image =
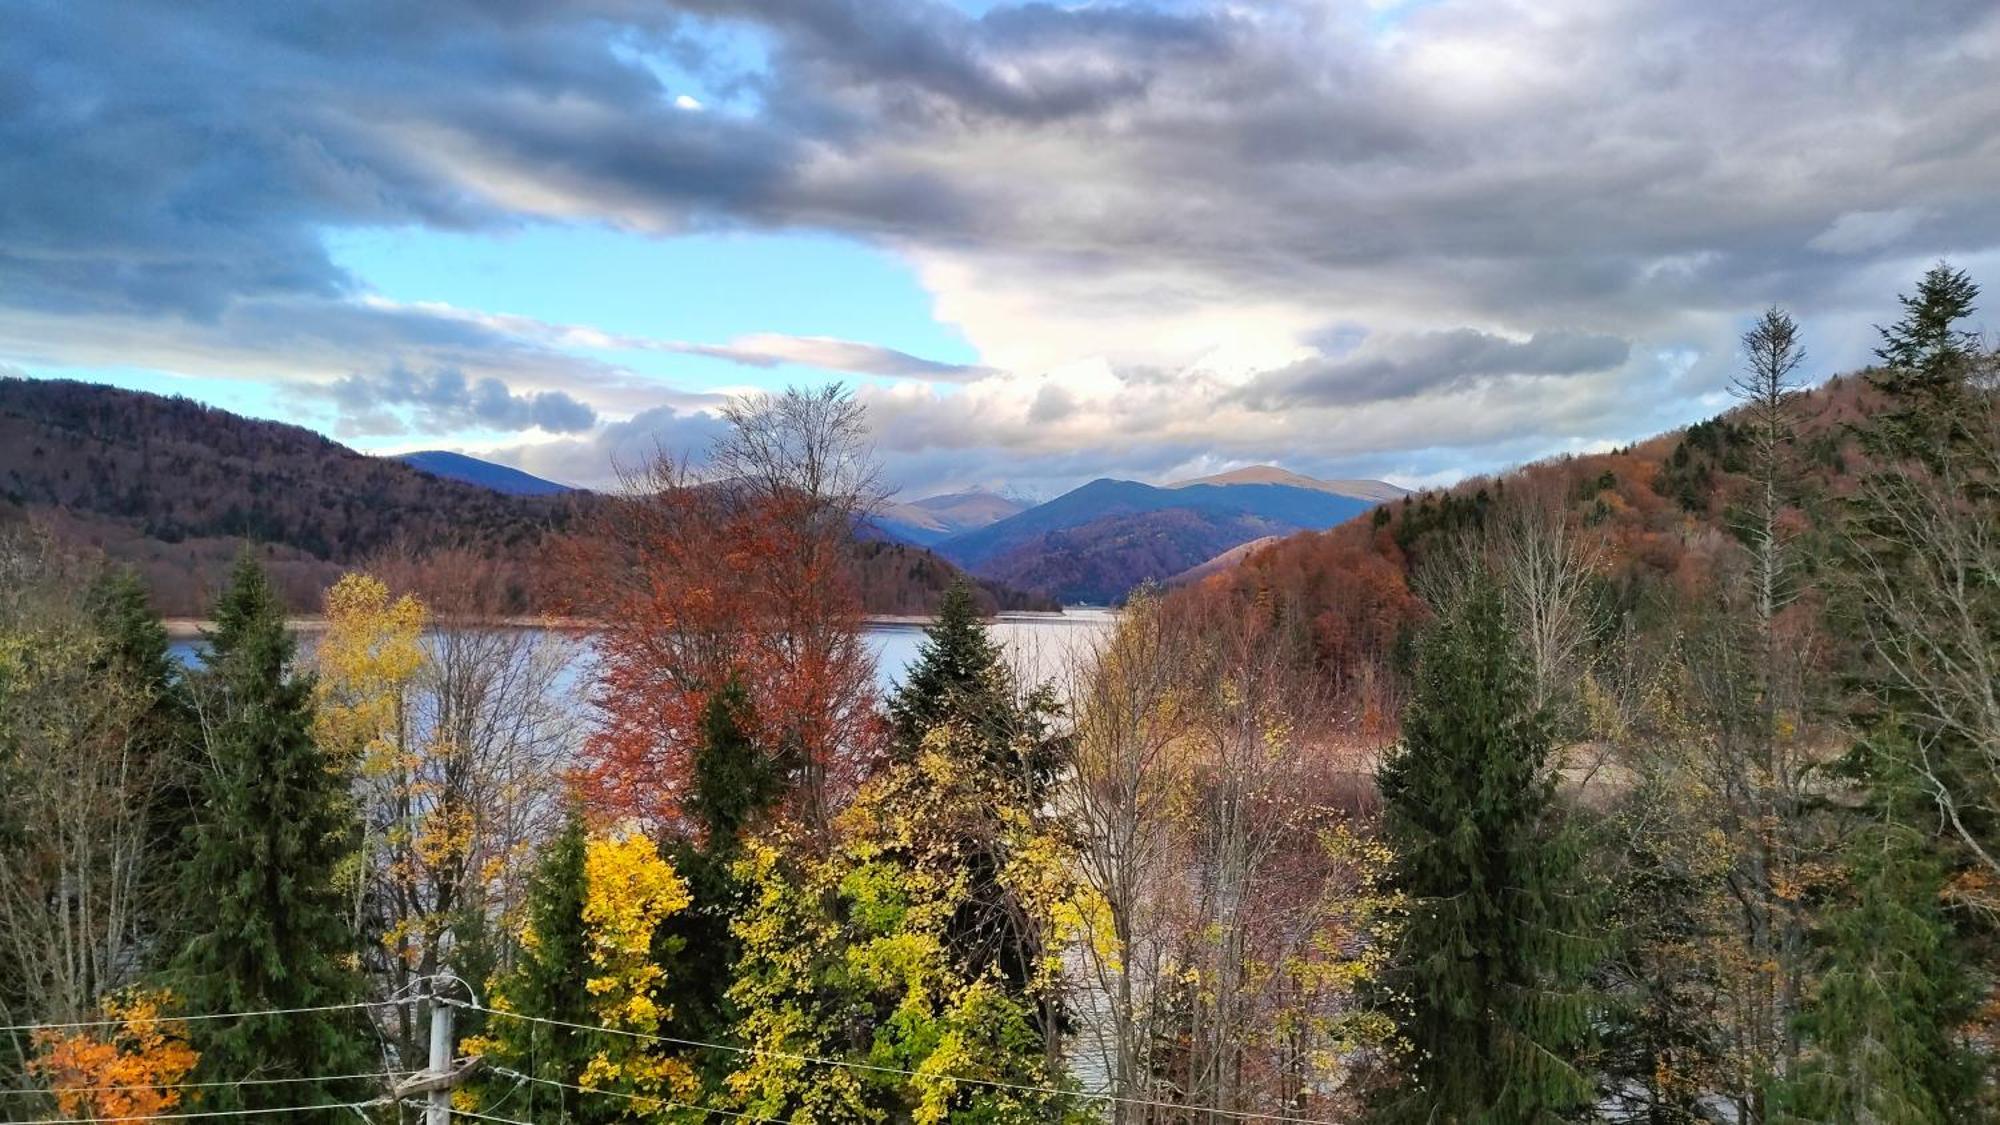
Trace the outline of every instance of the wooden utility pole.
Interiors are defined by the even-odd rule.
[[[431,1013],[428,1069],[432,1075],[446,1075],[452,1072],[454,1048],[453,1033],[454,1007],[445,1001],[433,982],[430,1005]],[[451,1086],[438,1086],[427,1093],[426,1125],[450,1125]]]
[[[445,998],[433,980],[429,1001],[431,1010],[428,1066],[425,1071],[410,1077],[396,1088],[395,1097],[398,1102],[408,1102],[420,1094],[425,1095],[425,1125],[451,1125],[451,1091],[480,1071],[483,1060],[478,1057],[455,1059],[454,1024],[455,1004]]]

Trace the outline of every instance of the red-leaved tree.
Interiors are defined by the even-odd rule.
[[[722,412],[728,428],[699,467],[663,454],[627,476],[622,494],[606,503],[569,548],[569,606],[597,627],[594,692],[601,723],[586,745],[580,781],[593,810],[609,817],[636,817],[658,836],[688,833],[680,808],[708,697],[735,676],[751,694],[756,740],[780,761],[788,780],[787,812],[813,839],[826,839],[832,820],[876,755],[873,659],[862,638],[864,616],[853,573],[855,524],[880,500],[861,407],[844,388],[736,398]]]

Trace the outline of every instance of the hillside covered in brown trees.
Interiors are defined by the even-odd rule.
[[[1300,533],[1255,549],[1239,562],[1176,591],[1176,597],[1259,606],[1306,631],[1319,666],[1355,694],[1355,706],[1385,720],[1396,712],[1401,675],[1410,667],[1412,640],[1428,614],[1418,590],[1427,561],[1448,556],[1459,543],[1484,533],[1511,494],[1539,511],[1559,512],[1593,563],[1590,595],[1598,616],[1665,626],[1670,607],[1684,605],[1712,587],[1722,568],[1741,565],[1730,546],[1743,532],[1750,436],[1737,410],[1732,412],[1610,452],[1564,456],[1405,497],[1328,531]],[[1876,396],[1865,373],[1833,378],[1795,400],[1796,433],[1784,451],[1796,484],[1781,500],[1783,526],[1802,544],[1796,586],[1810,587],[1837,504],[1852,490],[1866,461],[1852,428],[1873,409]]]
[[[138,570],[161,613],[187,617],[203,613],[243,541],[258,543],[266,567],[294,611],[314,611],[321,592],[353,564],[388,554],[423,554],[450,547],[490,560],[504,573],[505,601],[512,612],[533,612],[546,602],[533,574],[550,541],[595,501],[589,493],[523,497],[433,475],[395,459],[366,456],[299,426],[251,419],[187,400],[79,382],[0,378],[0,522],[34,521],[66,543],[92,548]],[[959,570],[921,547],[860,544],[858,577],[869,613],[927,613]],[[1047,609],[1054,604],[984,582],[982,599],[990,608]]]

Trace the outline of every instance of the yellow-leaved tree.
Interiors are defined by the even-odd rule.
[[[646,836],[633,830],[588,832],[580,811],[572,807],[565,829],[547,844],[528,884],[525,915],[513,964],[489,982],[485,994],[495,1014],[482,1033],[465,1041],[463,1051],[483,1057],[496,1078],[461,1088],[454,1097],[460,1109],[477,1113],[511,1105],[522,1117],[533,1118],[545,1099],[555,1101],[558,1121],[702,1121],[701,1090],[695,1071],[672,1050],[653,1039],[674,1013],[660,998],[668,982],[653,951],[664,922],[691,902],[687,885]],[[520,1090],[511,1075],[521,1075],[529,1085]]]
[[[688,887],[645,834],[631,829],[591,838],[585,854],[585,892],[582,915],[592,975],[585,982],[601,1026],[641,1036],[656,1034],[671,1011],[656,998],[665,974],[652,955],[653,938],[663,920],[690,905]],[[643,1047],[644,1041],[621,1035],[590,1058],[579,1083],[585,1087],[688,1102],[699,1097],[701,1084],[683,1060]]]
[[[341,875],[351,888],[355,931],[371,938],[367,968],[399,993],[417,977],[437,971],[439,943],[448,921],[425,892],[439,868],[451,868],[463,845],[450,825],[454,812],[434,801],[425,778],[426,746],[417,731],[415,695],[426,657],[422,641],[429,615],[422,603],[410,595],[394,596],[385,582],[370,575],[350,572],[328,589],[323,602],[328,625],[316,648],[314,735],[321,745],[353,766],[364,834],[361,848]],[[409,1008],[397,1008],[392,1032],[405,1058],[417,1058],[422,1031]]]
[[[383,560],[384,574],[347,574],[325,594],[327,629],[316,647],[316,737],[354,765],[365,843],[351,866],[354,925],[366,938],[366,968],[383,994],[402,995],[415,982],[446,970],[478,980],[492,973],[491,926],[519,924],[529,853],[549,840],[562,807],[557,791],[574,746],[561,678],[566,651],[561,640],[495,623],[490,576],[447,551],[419,567]],[[423,1030],[412,1007],[398,1006],[388,1015],[399,1058],[421,1058]]]

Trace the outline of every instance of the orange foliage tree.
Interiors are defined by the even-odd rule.
[[[144,1121],[174,1109],[182,1100],[176,1087],[193,1068],[199,1056],[188,1044],[183,1024],[160,1016],[161,1009],[171,1003],[171,995],[161,992],[135,991],[103,998],[104,1015],[116,1022],[102,1038],[81,1031],[66,1036],[50,1030],[36,1033],[37,1056],[28,1063],[30,1072],[48,1084],[64,1116],[124,1121]]]
[[[860,407],[842,387],[736,399],[723,412],[728,426],[700,471],[664,455],[627,477],[626,487],[569,546],[569,608],[597,627],[594,697],[601,723],[586,745],[580,783],[595,812],[608,817],[635,817],[657,834],[688,835],[680,807],[708,696],[736,677],[751,695],[755,740],[777,759],[788,778],[788,812],[816,839],[823,840],[877,751],[872,658],[862,639],[863,612],[853,573],[855,524],[878,499]]]

